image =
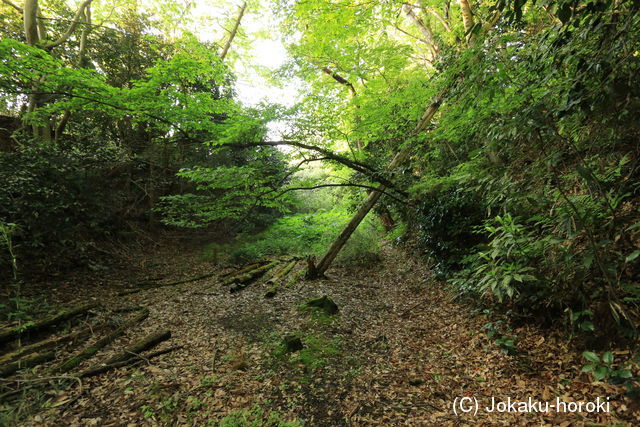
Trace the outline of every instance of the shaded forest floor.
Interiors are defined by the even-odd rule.
[[[291,287],[281,288],[273,299],[264,299],[265,287],[256,283],[232,295],[217,276],[185,284],[146,290],[121,297],[116,294],[139,281],[171,282],[213,272],[221,274],[230,271],[202,258],[202,245],[178,241],[148,250],[127,254],[130,264],[86,273],[76,273],[25,288],[27,293],[46,293],[51,304],[70,306],[94,297],[101,305],[97,315],[115,307],[139,305],[149,308],[151,316],[80,368],[94,365],[133,340],[160,329],[170,329],[173,337],[161,346],[181,345],[185,347],[137,366],[121,368],[78,382],[53,377],[40,394],[45,406],[27,416],[27,424],[63,425],[215,425],[264,425],[262,421],[249,424],[238,421],[266,419],[301,422],[311,426],[375,425],[631,425],[640,423],[640,412],[637,403],[622,395],[623,389],[604,383],[594,383],[582,372],[580,349],[571,348],[565,335],[531,326],[510,327],[459,302],[432,278],[427,264],[387,245],[378,265],[331,269],[328,280],[302,281]],[[522,413],[488,413],[481,409],[491,404],[492,396],[501,401],[532,398],[543,401],[590,401],[610,397],[611,414]],[[300,308],[306,300],[327,295],[338,304],[340,312],[333,316]],[[482,407],[476,416],[456,416],[451,409],[455,397],[476,397]],[[288,354],[282,352],[282,337],[295,333],[303,340],[303,350]],[[44,365],[20,377],[26,380],[47,377]],[[498,331],[490,340],[486,334],[491,330]],[[4,403],[3,410],[17,410]]]

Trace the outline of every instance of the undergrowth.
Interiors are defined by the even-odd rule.
[[[298,213],[280,218],[264,231],[255,235],[241,235],[233,244],[225,245],[210,244],[204,248],[204,256],[217,261],[222,258],[219,254],[227,254],[227,261],[235,263],[247,262],[270,256],[286,255],[295,256],[306,256],[310,255],[321,256],[351,217],[351,213],[345,210],[336,209],[328,210],[320,209],[313,213]],[[375,219],[367,218],[355,232],[337,258],[337,262],[345,264],[365,263],[377,260],[380,247],[381,226]]]

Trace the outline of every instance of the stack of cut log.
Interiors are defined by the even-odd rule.
[[[229,286],[230,293],[234,293],[244,289],[251,284],[261,281],[268,289],[263,297],[267,298],[273,298],[277,293],[279,288],[284,285],[288,286],[292,286],[304,276],[304,267],[294,271],[300,262],[300,258],[293,257],[270,260],[265,260],[248,265],[238,271],[228,274],[221,284],[224,286]]]
[[[19,326],[0,330],[0,349],[5,351],[0,356],[0,377],[9,377],[25,369],[43,365],[56,359],[56,353],[68,354],[72,350],[92,338],[91,342],[83,348],[38,372],[52,374],[68,373],[101,351],[131,328],[145,320],[149,315],[149,310],[142,307],[134,307],[130,309],[114,309],[112,313],[134,312],[129,317],[116,319],[109,321],[96,321],[88,325],[99,306],[96,302],[77,306],[46,318]],[[120,367],[139,363],[180,348],[174,346],[148,354],[142,354],[172,337],[169,330],[158,330],[136,341],[103,362],[73,374],[74,377],[90,377]],[[56,330],[73,326],[79,318],[85,320],[84,326],[62,335],[56,334]],[[0,394],[0,400],[7,394]]]

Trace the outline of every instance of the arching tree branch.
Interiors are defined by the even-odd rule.
[[[84,16],[84,12],[87,7],[91,4],[93,0],[85,0],[80,6],[77,11],[71,23],[65,32],[56,40],[52,42],[48,43],[43,47],[46,49],[51,49],[65,42],[71,35],[74,31],[80,21],[81,16]]]
[[[412,6],[405,4],[403,8],[405,13],[416,25],[420,30],[427,44],[432,51],[434,57],[438,55],[439,51],[439,47],[435,39],[433,32],[429,26],[419,17],[414,13]]]
[[[377,182],[401,194],[405,195],[406,193],[398,188],[394,183],[387,179],[369,165],[342,156],[324,148],[295,141],[260,141],[262,142],[239,143],[227,143],[215,145],[215,147],[248,148],[262,146],[280,146],[284,145],[291,146],[320,153],[328,160],[335,161],[363,174],[373,181]]]
[[[374,190],[379,191],[377,187],[362,184],[352,183],[330,183],[326,184],[319,184],[314,186],[308,187],[289,187],[277,193],[274,197],[278,198],[287,193],[293,191],[306,191],[318,189],[322,188],[341,187],[353,187],[362,188],[370,190]],[[383,190],[381,193],[398,202],[406,206],[407,201],[401,199],[396,196],[389,193]],[[259,196],[264,196],[271,193],[273,191],[269,191],[262,194]]]

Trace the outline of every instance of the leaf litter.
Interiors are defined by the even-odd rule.
[[[39,411],[32,414],[26,423],[41,425],[215,425],[228,416],[247,410],[266,420],[269,414],[278,414],[279,419],[320,426],[357,425],[640,425],[638,402],[625,395],[623,388],[602,382],[592,382],[588,374],[580,372],[584,361],[561,332],[527,325],[514,329],[514,348],[509,353],[488,338],[487,318],[455,299],[443,283],[434,280],[426,263],[393,247],[385,247],[378,265],[343,266],[332,269],[327,280],[299,281],[293,287],[280,288],[272,299],[263,298],[268,286],[257,282],[234,294],[221,284],[233,269],[201,259],[198,246],[176,244],[140,254],[140,261],[120,268],[71,276],[51,285],[52,302],[65,305],[83,294],[83,301],[94,297],[106,308],[145,306],[151,311],[148,320],[112,343],[98,358],[104,361],[133,341],[161,328],[171,330],[172,338],[163,345],[183,348],[132,367],[124,367],[57,389]],[[494,398],[499,401],[535,399],[542,401],[593,401],[609,397],[611,413],[503,413],[453,414],[454,399],[462,397],[477,398],[482,409]],[[329,316],[302,308],[307,300],[328,296],[340,307],[337,315]],[[212,273],[216,275],[179,285],[145,289],[133,294],[117,296],[137,282],[169,283]],[[291,333],[300,335],[304,348],[288,355],[282,351],[282,340]],[[46,375],[38,366],[30,375]],[[87,368],[96,362],[84,361],[80,367]]]

